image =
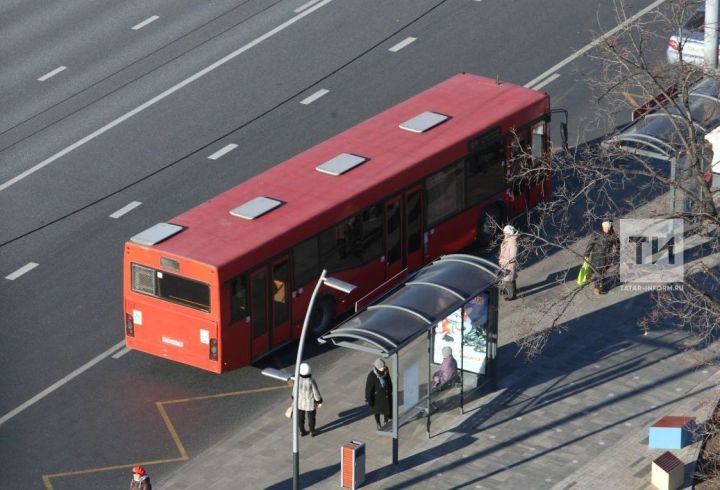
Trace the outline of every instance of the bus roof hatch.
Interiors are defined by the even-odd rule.
[[[257,197],[230,211],[231,215],[248,220],[253,220],[263,215],[281,205],[283,202],[275,199],[264,197]]]
[[[159,223],[130,238],[130,241],[141,245],[150,246],[154,245],[163,241],[182,231],[184,228],[178,225],[167,223]]]
[[[316,170],[320,172],[335,176],[339,176],[356,167],[362,164],[368,160],[366,157],[347,153],[342,153],[317,166]]]
[[[399,125],[400,128],[415,133],[422,133],[427,131],[444,122],[449,119],[449,116],[433,112],[426,111]]]

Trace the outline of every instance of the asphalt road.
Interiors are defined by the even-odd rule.
[[[197,397],[276,386],[253,366],[218,376],[132,351],[116,359],[105,355],[122,340],[121,275],[123,242],[154,223],[166,220],[302,150],[458,72],[467,71],[524,85],[616,24],[611,1],[457,0],[350,0],[296,1],[130,2],[47,2],[10,0],[0,5],[0,55],[4,67],[0,74],[0,340],[0,462],[0,488],[43,488],[42,476],[178,457],[178,447],[156,402],[187,399],[187,403],[168,404],[167,414],[190,457],[252,420],[253,414],[286,404],[286,390],[247,393],[206,400]],[[591,97],[581,80],[594,70],[590,60],[580,59],[558,70],[560,77],[542,88],[551,94],[554,106],[571,110],[571,140],[576,123],[593,115]],[[53,488],[68,488],[81,478],[87,488],[112,488],[126,483],[127,469],[52,478]],[[290,365],[291,347],[262,362],[280,367]],[[314,348],[313,362],[323,364],[342,353]],[[207,157],[231,142],[239,147],[215,161]],[[109,216],[135,200],[142,204],[116,220]],[[179,461],[152,466],[155,476],[177,468]],[[330,92],[308,105],[299,102],[322,88]],[[5,278],[32,262],[39,265],[12,280]],[[63,379],[52,392],[29,405],[23,404]],[[396,52],[388,50],[410,36],[417,39]],[[652,2],[632,2],[638,10]],[[67,378],[84,365],[85,371]]]

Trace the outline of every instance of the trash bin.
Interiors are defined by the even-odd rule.
[[[364,483],[365,477],[365,443],[357,441],[351,441],[341,447],[341,488],[356,489]]]

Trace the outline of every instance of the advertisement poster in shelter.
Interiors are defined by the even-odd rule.
[[[453,356],[456,360],[459,369],[461,365],[461,349],[463,358],[462,365],[464,371],[479,374],[485,374],[486,362],[487,336],[486,328],[488,320],[488,311],[489,298],[487,293],[483,292],[465,305],[465,307],[457,310],[437,324],[434,333],[433,362],[439,365],[442,361],[442,347],[451,346]],[[462,330],[464,325],[464,337]]]

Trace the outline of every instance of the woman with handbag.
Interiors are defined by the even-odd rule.
[[[322,398],[317,385],[316,381],[312,378],[310,366],[306,363],[302,363],[299,370],[298,391],[298,399],[297,403],[298,411],[298,424],[301,436],[306,436],[309,432],[305,430],[305,419],[307,414],[310,435],[313,437],[317,434],[315,430],[316,424],[316,408],[322,404]]]

